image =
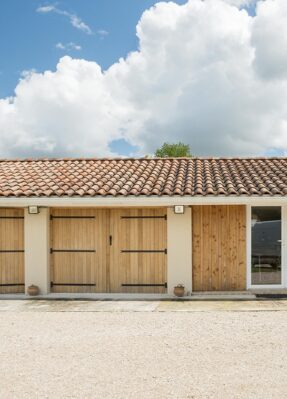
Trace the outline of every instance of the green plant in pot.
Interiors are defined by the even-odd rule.
[[[178,297],[183,297],[185,292],[185,288],[183,284],[179,284],[175,286],[174,289],[174,295]]]

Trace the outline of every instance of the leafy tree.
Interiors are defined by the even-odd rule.
[[[190,146],[181,142],[180,142],[172,144],[170,143],[165,143],[159,148],[155,151],[155,156],[158,157],[164,158],[171,157],[192,157],[192,155],[190,151]]]

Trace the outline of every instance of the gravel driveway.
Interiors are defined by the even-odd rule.
[[[287,386],[287,311],[227,311],[175,312],[171,310],[154,312],[150,304],[150,310],[129,311],[63,311],[57,307],[50,311],[39,306],[32,310],[18,309],[4,302],[5,310],[0,312],[0,398],[126,398],[146,399],[161,398],[267,398],[286,398]],[[68,302],[61,307],[70,306]]]

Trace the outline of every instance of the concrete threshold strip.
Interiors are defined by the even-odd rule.
[[[40,295],[36,297],[32,297],[24,294],[1,294],[0,299],[7,300],[61,300],[68,301],[72,300],[99,301],[171,301],[175,302],[198,301],[248,301],[257,299],[256,295],[247,291],[243,292],[222,292],[216,293],[212,292],[198,293],[183,297],[178,297],[167,294],[156,294],[112,293],[59,293],[51,293],[47,295]]]
[[[280,311],[287,311],[287,300],[279,299],[274,300],[273,296],[277,297],[280,294],[274,294],[271,290],[264,292],[262,291],[254,293],[249,291],[227,293],[229,292],[208,292],[192,294],[191,296],[180,298],[166,294],[84,294],[72,293],[67,294],[52,293],[47,295],[32,297],[22,294],[4,294],[0,296],[0,312],[112,312],[211,312],[218,311],[241,312]],[[281,297],[286,298],[286,292],[280,292]],[[265,295],[262,299],[261,295]]]
[[[83,300],[35,300],[10,300],[0,301],[0,313],[5,312],[14,313],[33,312],[62,313],[77,312],[81,313],[94,312],[122,313],[131,312],[135,313],[142,312],[165,312],[169,313],[176,312],[184,312],[188,313],[203,312],[262,312],[287,311],[287,301],[281,300],[262,300],[230,301],[226,300],[222,301],[159,301],[155,300],[151,301],[138,300],[128,301],[130,300],[104,301],[100,300],[94,301],[81,299]]]
[[[43,300],[50,301],[48,300],[57,301],[147,301],[157,301],[161,302],[165,301],[172,302],[221,301],[247,301],[282,300],[287,299],[287,294],[285,291],[280,293],[269,290],[265,292],[265,291],[254,292],[250,291],[234,292],[199,292],[183,297],[178,297],[167,294],[158,294],[110,293],[51,293],[47,295],[40,295],[33,297],[23,294],[1,294],[0,299],[5,300]]]

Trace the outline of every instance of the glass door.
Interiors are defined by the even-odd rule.
[[[282,254],[282,222],[281,207],[276,207],[272,206],[262,207],[251,207],[251,284],[256,286],[281,285],[282,283],[282,270],[281,266]]]

